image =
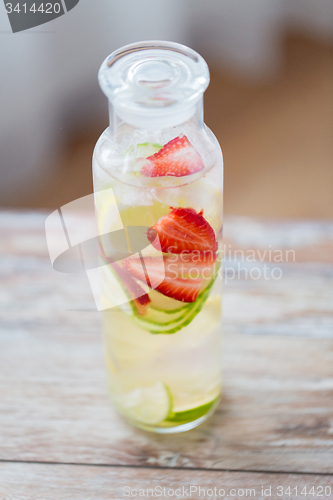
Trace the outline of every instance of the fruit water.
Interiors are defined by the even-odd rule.
[[[222,154],[216,138],[203,122],[203,93],[210,81],[206,63],[197,53],[181,45],[167,42],[143,42],[125,47],[110,55],[102,65],[99,75],[101,87],[109,99],[110,125],[97,142],[93,159],[95,203],[99,233],[100,280],[104,343],[110,394],[115,407],[131,423],[144,429],[162,433],[179,432],[191,429],[207,419],[217,407],[221,392],[221,320],[222,178]]]

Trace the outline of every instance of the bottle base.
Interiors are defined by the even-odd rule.
[[[207,413],[191,421],[183,422],[178,424],[174,422],[165,422],[161,424],[157,425],[153,425],[147,424],[125,417],[126,421],[133,426],[146,431],[154,433],[163,434],[175,434],[189,431],[197,427],[209,419],[215,412],[220,402],[220,398],[218,398],[214,401],[214,405],[212,405]]]

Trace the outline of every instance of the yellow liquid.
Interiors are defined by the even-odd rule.
[[[119,411],[125,415],[134,425],[158,432],[176,432],[193,427],[205,419],[216,407],[221,390],[221,280],[217,279],[208,288],[211,277],[202,286],[203,291],[197,299],[199,306],[195,311],[196,304],[188,304],[165,296],[155,290],[148,292],[152,301],[145,315],[139,316],[133,307],[116,307],[103,311],[103,322],[104,342],[109,378],[109,385],[112,398]],[[157,220],[170,212],[170,207],[182,206],[204,211],[204,215],[219,239],[222,225],[221,202],[222,193],[210,178],[200,179],[192,184],[173,189],[142,191],[142,198],[137,187],[123,186],[115,180],[107,184],[97,178],[95,182],[95,190],[113,187],[123,226],[144,226],[151,227]],[[160,405],[165,407],[164,414],[161,407],[161,421],[151,423],[143,418],[137,419],[129,401],[134,398],[140,403],[140,394],[155,394],[153,387],[158,387],[160,392],[165,394]],[[112,221],[108,221],[108,199],[97,208],[99,228],[109,224],[108,231],[112,232]],[[108,284],[102,284],[104,299],[108,298]],[[205,292],[206,286],[208,291],[199,305],[199,299]],[[174,330],[175,325],[182,326],[173,333],[163,333]],[[135,205],[135,195],[140,204]],[[133,205],[128,206],[129,198]],[[219,270],[216,264],[215,273]],[[144,198],[148,198],[147,205]],[[168,401],[169,407],[164,400]]]

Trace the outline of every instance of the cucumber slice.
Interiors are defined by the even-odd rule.
[[[146,324],[146,328],[148,328],[152,325],[163,328],[167,325],[174,325],[178,321],[182,319],[188,315],[188,307],[181,308],[174,313],[175,314],[166,313],[163,311],[159,311],[152,309],[150,306],[147,313],[139,318],[140,324]]]
[[[158,322],[146,321],[144,317],[133,316],[133,320],[137,325],[153,334],[174,334],[192,322],[195,317],[201,310],[209,296],[212,287],[218,274],[218,269],[207,287],[200,293],[195,302],[187,305],[184,314],[181,314],[171,321],[168,321],[164,323]],[[157,313],[161,315],[161,312]]]
[[[183,317],[180,322],[174,322],[168,325],[167,324],[167,328],[161,329],[157,329],[155,324],[153,328],[149,329],[150,333],[157,334],[173,334],[177,332],[192,322],[195,317],[201,310],[207,299],[209,295],[209,291],[201,297],[198,301],[199,296],[194,304],[193,302],[193,307],[187,310],[187,314]]]
[[[116,271],[110,264],[109,268],[125,291],[129,299],[128,304],[121,305],[120,307],[124,313],[132,317],[133,321],[141,328],[153,334],[174,334],[192,322],[195,317],[201,310],[209,296],[210,291],[214,284],[217,277],[220,265],[218,266],[215,274],[208,285],[198,296],[195,302],[186,304],[173,310],[165,310],[154,308],[149,306],[144,314],[138,314],[138,309],[129,292]],[[156,294],[160,294],[156,291],[150,291],[150,296],[153,292]],[[106,264],[108,262],[103,259]]]
[[[152,289],[154,290],[150,290],[149,294],[151,301],[150,308],[156,311],[159,311],[164,313],[173,315],[173,314],[178,312],[183,311],[193,305],[192,303],[185,303],[180,306],[179,305],[180,302],[172,298],[166,296],[156,290]]]

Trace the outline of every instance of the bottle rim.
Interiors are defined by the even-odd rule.
[[[195,114],[197,105],[209,83],[209,71],[206,61],[196,52],[190,48],[178,43],[154,40],[130,44],[120,48],[109,55],[102,64],[98,76],[100,86],[112,105],[115,113],[124,121],[136,127],[151,128],[165,128],[178,125],[188,120]]]
[[[107,59],[106,58],[108,67],[111,67],[118,59],[134,52],[143,51],[152,49],[156,49],[169,50],[183,54],[191,58],[194,62],[198,62],[200,56],[192,49],[184,45],[177,43],[173,42],[159,41],[146,41],[129,44],[118,49],[109,55]]]

